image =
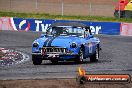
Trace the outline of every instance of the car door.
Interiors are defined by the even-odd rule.
[[[94,39],[89,37],[87,38],[86,39],[87,44],[86,42],[85,45],[85,56],[88,57],[93,54],[95,49],[94,42],[92,40]]]
[[[90,29],[86,31],[85,34],[85,38],[86,42],[84,46],[85,46],[85,56],[86,58],[95,53],[96,47],[93,35],[92,34]]]
[[[91,55],[95,53],[96,49],[96,44],[95,39],[96,38],[93,37],[89,38],[89,46],[88,44],[89,50],[89,55]]]

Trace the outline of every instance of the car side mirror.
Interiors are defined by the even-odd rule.
[[[93,38],[93,35],[88,35],[89,38]]]
[[[41,38],[45,37],[45,34],[41,34],[40,36]]]
[[[86,39],[87,39],[94,38],[92,37],[94,36],[89,34]]]

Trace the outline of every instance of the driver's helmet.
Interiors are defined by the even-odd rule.
[[[57,35],[57,36],[63,33],[63,31],[62,27],[53,27],[52,29],[52,33],[53,35]]]

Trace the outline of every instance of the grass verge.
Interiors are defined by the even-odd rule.
[[[102,22],[100,21],[107,22],[127,22],[131,23],[132,21],[132,19],[128,18],[117,18],[111,17],[97,16],[71,16],[63,15],[65,16],[57,15],[53,15],[42,13],[23,13],[9,12],[0,12],[0,17],[7,17],[5,16],[9,17],[13,17],[28,18],[33,18],[37,19],[35,18],[40,19],[49,19],[64,20],[76,20],[91,21],[97,21]]]

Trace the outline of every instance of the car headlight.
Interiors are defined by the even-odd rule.
[[[71,46],[71,48],[76,48],[77,46],[77,44],[76,43],[72,43]]]
[[[33,42],[33,47],[38,47],[39,45],[36,41],[34,44]]]

